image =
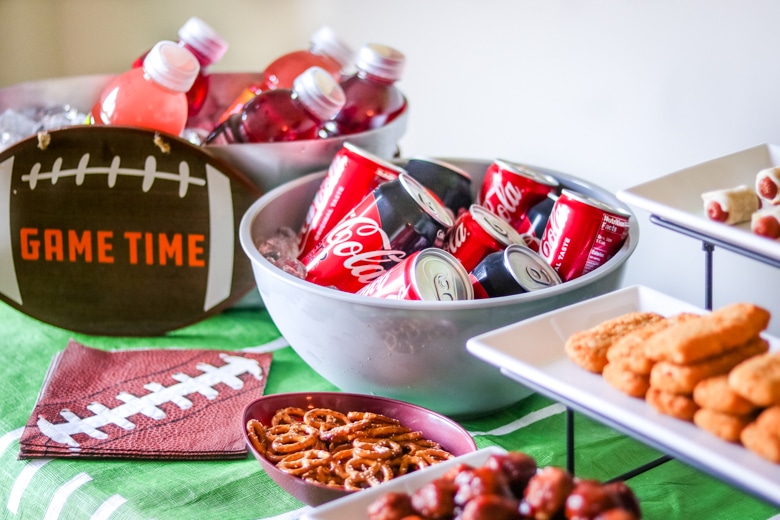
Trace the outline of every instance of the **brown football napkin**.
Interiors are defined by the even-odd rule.
[[[242,414],[246,405],[263,394],[272,357],[271,353],[251,353],[232,351],[185,349],[162,349],[107,351],[91,348],[70,340],[65,350],[57,354],[51,364],[33,411],[21,437],[19,458],[66,457],[164,459],[233,459],[246,457],[247,450],[243,435]]]

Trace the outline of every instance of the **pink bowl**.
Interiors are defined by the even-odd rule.
[[[470,434],[453,420],[420,406],[392,399],[368,395],[336,392],[302,392],[292,393],[271,394],[259,398],[248,405],[244,410],[242,427],[248,448],[272,479],[286,491],[305,504],[315,506],[356,492],[309,482],[280,470],[256,450],[249,440],[245,425],[251,419],[255,419],[266,425],[270,424],[271,419],[277,410],[288,407],[298,407],[306,410],[314,408],[327,408],[343,413],[354,411],[378,413],[399,420],[405,427],[421,431],[425,438],[439,443],[444,449],[457,456],[476,451],[476,445]]]

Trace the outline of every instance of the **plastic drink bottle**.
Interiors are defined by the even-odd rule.
[[[323,26],[311,36],[309,49],[290,52],[275,59],[264,70],[260,81],[246,87],[219,119],[219,124],[231,115],[239,112],[246,103],[261,92],[282,88],[290,89],[298,76],[310,67],[317,66],[325,70],[337,81],[341,80],[343,71],[350,67],[354,53],[347,43],[342,41],[330,27]]]
[[[190,17],[179,29],[177,43],[191,52],[197,59],[200,65],[200,71],[193,85],[187,93],[188,105],[188,114],[190,118],[196,116],[200,111],[208,95],[209,89],[209,66],[219,61],[228,49],[228,43],[210,26],[204,21],[197,17]],[[133,61],[133,67],[141,67],[148,52]]]
[[[188,113],[186,92],[191,88],[200,69],[197,59],[191,52],[174,42],[164,40],[156,44],[149,52],[140,68],[133,68],[116,77],[105,87],[91,111],[89,119],[92,124],[120,125],[141,127],[165,132],[179,136],[185,127]]]
[[[319,67],[311,67],[295,79],[292,89],[278,89],[266,91],[251,99],[238,114],[234,114],[216,128],[207,139],[205,144],[220,144],[288,141],[326,137],[324,124],[340,110],[344,103],[344,95],[340,86],[327,71]]]
[[[337,135],[346,135],[369,130],[383,126],[391,121],[404,111],[406,104],[405,97],[395,84],[401,77],[405,63],[405,56],[399,51],[387,46],[378,44],[367,44],[359,50],[355,65],[357,72],[341,82],[346,99],[345,105],[334,120]]]

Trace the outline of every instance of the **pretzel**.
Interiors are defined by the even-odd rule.
[[[261,422],[255,419],[250,419],[247,423],[248,436],[252,445],[259,453],[264,454],[266,450],[267,441],[266,431]]]
[[[296,476],[307,472],[313,468],[327,465],[331,457],[330,451],[320,450],[308,449],[310,450],[300,451],[286,456],[277,463],[277,467],[281,470]]]
[[[383,460],[393,458],[401,454],[402,450],[401,445],[389,439],[356,439],[353,443],[355,455],[361,458]]]
[[[279,410],[275,413],[271,421],[272,426],[276,426],[282,424],[291,424],[299,422],[302,420],[305,413],[303,409],[295,407],[288,407]]]
[[[367,421],[371,423],[377,423],[400,424],[400,421],[383,415],[369,412],[348,412],[347,416],[350,421]]]
[[[316,433],[305,428],[291,428],[287,433],[276,436],[271,442],[271,449],[276,452],[286,454],[303,451],[313,447],[318,438]]]
[[[304,423],[314,427],[321,431],[348,424],[350,421],[345,414],[331,410],[322,408],[316,408],[306,412],[303,416],[303,421]]]
[[[393,478],[393,472],[389,465],[374,460],[358,457],[349,460],[346,465],[349,475],[345,481],[345,487],[350,490],[357,490],[375,486]]]

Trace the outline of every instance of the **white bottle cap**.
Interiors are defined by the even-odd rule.
[[[355,65],[358,69],[364,71],[369,74],[375,76],[392,81],[400,80],[405,64],[405,57],[403,53],[391,47],[384,45],[371,43],[363,46],[358,53]]]
[[[178,92],[187,92],[192,86],[200,70],[199,62],[192,52],[171,41],[164,40],[157,43],[149,52],[143,62],[143,70],[150,78],[165,87]]]
[[[228,43],[210,26],[204,21],[197,17],[192,17],[185,22],[179,30],[178,35],[181,41],[189,45],[204,57],[211,63],[215,63],[220,60],[228,48]]]
[[[310,40],[312,51],[318,53],[324,54],[336,60],[344,69],[351,65],[354,57],[354,52],[352,48],[342,40],[341,40],[333,29],[327,26],[323,26],[312,35]]]
[[[330,74],[320,67],[315,66],[308,69],[294,79],[293,90],[305,107],[312,112],[323,121],[332,119],[341,109],[345,103],[345,96],[341,87]]]

